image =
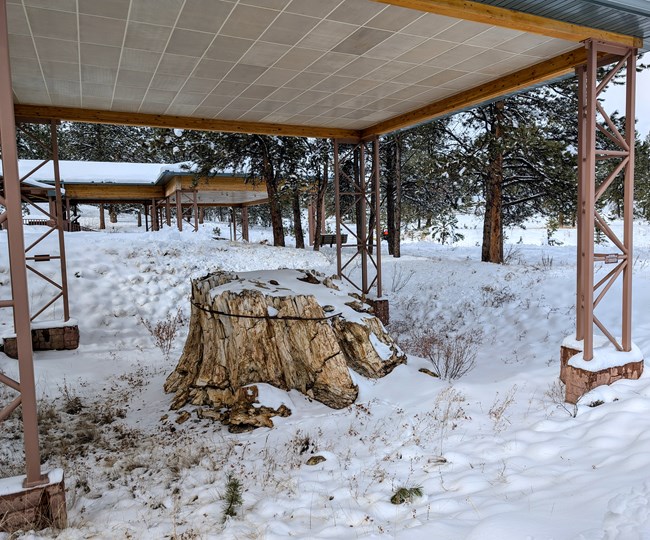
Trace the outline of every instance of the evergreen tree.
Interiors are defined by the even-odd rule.
[[[64,122],[59,129],[59,158],[63,160],[120,162],[138,163],[155,162],[148,151],[148,141],[152,138],[153,130],[149,128],[100,124],[76,123]]]
[[[650,134],[642,141],[638,139],[635,148],[635,200],[636,202],[635,209],[638,215],[639,215],[650,222]]]
[[[548,87],[511,97],[474,109],[465,115],[464,132],[456,136],[469,173],[483,193],[484,218],[482,261],[503,263],[503,226],[518,224],[538,213],[557,216],[574,214],[576,201],[576,131],[577,105],[574,92],[568,91],[575,82],[569,81],[554,87]]]

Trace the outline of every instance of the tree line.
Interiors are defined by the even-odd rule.
[[[390,254],[398,258],[405,226],[416,227],[422,235],[449,244],[461,237],[454,217],[461,212],[474,212],[483,217],[482,261],[500,263],[504,258],[504,229],[538,214],[546,218],[549,237],[558,226],[575,224],[577,196],[577,85],[575,79],[567,80],[511,96],[406,130],[382,137],[380,143],[380,169],[382,208],[381,223],[387,229]],[[268,208],[251,208],[251,219],[272,227],[274,244],[283,247],[288,231],[295,237],[297,248],[305,247],[302,223],[306,205],[313,201],[318,212],[315,249],[319,249],[321,210],[333,216],[332,153],[331,142],[326,140],[75,123],[62,123],[58,129],[60,159],[75,160],[165,163],[192,162],[199,175],[225,171],[241,172],[252,182],[261,179],[266,182],[269,198]],[[650,138],[636,138],[635,211],[639,217],[650,220]],[[600,203],[615,216],[621,213],[622,179],[618,179]],[[43,149],[22,135],[19,139],[20,158],[43,158]],[[611,120],[624,132],[625,118],[614,113]],[[36,133],[47,128],[36,124],[28,127]],[[609,170],[601,166],[597,174],[602,178]]]

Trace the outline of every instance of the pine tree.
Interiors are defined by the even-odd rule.
[[[573,90],[574,81],[566,81],[554,87],[547,87],[511,97],[474,109],[464,116],[464,131],[457,136],[467,170],[483,193],[484,218],[482,261],[503,263],[504,226],[517,224],[534,215],[542,212],[552,215],[567,215],[575,213],[576,195],[576,132],[577,104]]]

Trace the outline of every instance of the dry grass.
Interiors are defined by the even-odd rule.
[[[183,323],[183,319],[180,307],[174,316],[168,315],[165,319],[154,323],[145,319],[140,316],[140,321],[145,327],[152,337],[156,347],[160,349],[165,359],[169,359],[169,355],[179,328]]]

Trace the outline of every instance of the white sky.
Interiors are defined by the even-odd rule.
[[[636,104],[636,115],[637,123],[636,128],[643,140],[650,131],[650,100],[647,99],[650,92],[650,67],[637,75]],[[619,113],[624,114],[625,100],[625,86],[611,86],[605,92],[606,101],[610,108],[606,109],[608,112],[612,112],[612,108],[618,109]],[[640,62],[649,62],[650,58],[644,57]]]

